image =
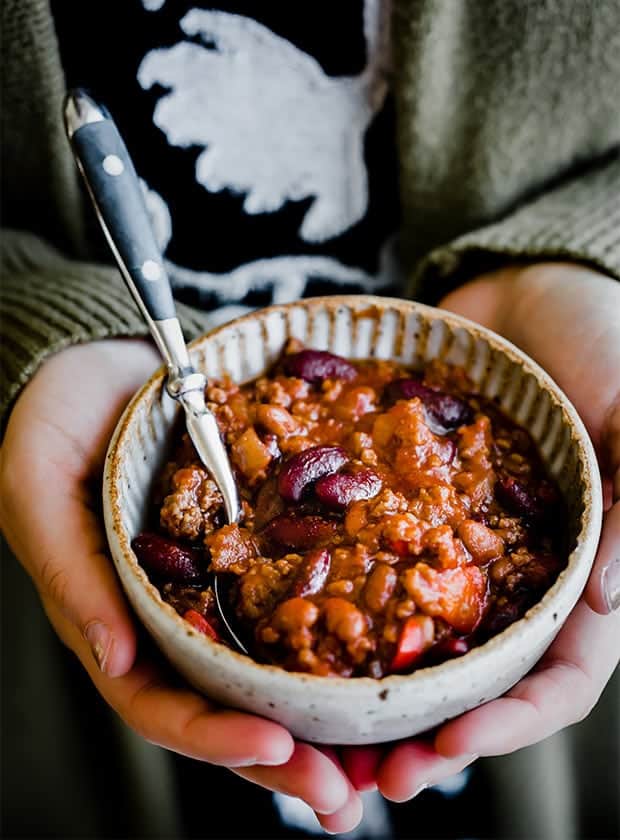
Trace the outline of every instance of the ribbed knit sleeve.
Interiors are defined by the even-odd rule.
[[[4,230],[1,235],[0,254],[0,325],[2,336],[0,347],[0,420],[3,427],[8,411],[19,391],[48,356],[70,345],[110,337],[146,335],[147,330],[145,323],[127,291],[117,270],[111,267],[69,260],[33,234]],[[186,337],[190,339],[207,329],[208,316],[178,303],[177,309]]]
[[[434,250],[419,263],[411,282],[410,293],[435,301],[454,287],[478,274],[508,262],[556,260],[568,260],[584,263],[620,280],[620,153],[615,153],[599,165],[547,191],[540,196],[520,206],[497,222],[473,230]]]

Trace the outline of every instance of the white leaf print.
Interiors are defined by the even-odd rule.
[[[369,53],[366,71],[356,77],[328,77],[315,59],[252,19],[218,11],[193,9],[180,21],[186,35],[201,37],[202,44],[183,41],[171,48],[153,50],[146,55],[138,71],[139,84],[147,90],[157,83],[169,89],[157,103],[153,119],[172,145],[205,147],[196,162],[196,180],[212,193],[226,189],[244,196],[243,208],[248,214],[269,213],[280,209],[287,202],[313,197],[298,233],[307,242],[319,243],[340,235],[362,218],[368,206],[368,187],[364,156],[364,136],[371,119],[383,103],[387,87],[384,76],[385,37],[370,33],[372,27],[382,31],[376,2],[366,2],[365,29]]]

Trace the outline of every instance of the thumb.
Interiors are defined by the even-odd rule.
[[[620,501],[617,501],[609,511],[605,514],[602,535],[593,569],[585,593],[586,600],[591,609],[600,614],[605,614],[620,609]]]
[[[603,456],[603,466],[610,478],[611,492],[613,506],[605,513],[601,540],[595,563],[585,594],[589,606],[596,612],[604,614],[620,609],[620,395],[606,414],[601,437]]]

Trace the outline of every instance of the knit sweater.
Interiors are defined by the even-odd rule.
[[[393,7],[393,83],[397,106],[404,254],[408,277],[404,295],[436,302],[447,290],[484,271],[507,262],[564,259],[583,262],[620,279],[620,5],[610,0],[398,0]],[[104,337],[145,334],[146,328],[114,267],[101,261],[99,240],[62,127],[61,104],[66,88],[54,25],[47,0],[5,0],[3,5],[2,142],[2,324],[0,410],[3,419],[21,389],[48,355],[72,344]],[[208,327],[208,314],[180,305],[179,313],[186,336],[193,337]]]

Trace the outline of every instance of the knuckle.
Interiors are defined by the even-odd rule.
[[[42,562],[38,576],[38,588],[65,614],[68,606],[67,597],[68,586],[69,582],[65,570],[60,568],[52,559],[48,559]]]
[[[157,727],[147,709],[149,696],[165,686],[160,679],[155,677],[142,684],[132,695],[129,700],[126,709],[122,711],[121,715],[128,726],[141,738],[150,744],[161,745],[161,733],[156,732]]]

